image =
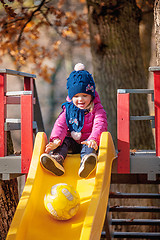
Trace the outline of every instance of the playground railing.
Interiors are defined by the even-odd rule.
[[[154,90],[148,89],[118,89],[117,92],[117,139],[118,153],[117,172],[122,174],[135,173],[148,173],[148,179],[155,180],[156,178],[156,174],[160,174],[160,166],[159,162],[160,152],[160,68],[153,67],[148,69],[154,72]],[[152,123],[152,127],[156,128],[155,129],[155,142],[156,147],[155,151],[138,151],[133,155],[130,154],[130,120],[150,120]],[[130,94],[135,94],[133,93],[140,94],[151,94],[152,97],[152,101],[154,101],[155,116],[130,116]]]
[[[37,119],[40,123],[40,127],[43,132],[44,129],[40,110],[39,103],[36,91],[35,82],[36,75],[12,70],[8,69],[0,69],[0,101],[1,105],[0,110],[0,168],[0,172],[2,175],[2,179],[5,180],[10,179],[10,175],[19,174],[24,174],[28,173],[29,168],[32,154],[33,150],[33,129],[36,133],[38,130],[37,122],[33,121],[35,117],[34,116],[35,108],[32,106],[36,105],[36,111],[38,108],[39,112],[36,116]],[[21,156],[7,156],[7,131],[18,130],[21,129]],[[23,91],[17,91],[7,92],[7,85],[8,75],[16,75],[14,76],[22,77],[24,81],[23,86]],[[7,118],[7,104],[21,104],[21,115],[20,119],[15,119]]]

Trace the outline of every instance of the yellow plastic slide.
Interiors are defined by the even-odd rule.
[[[109,132],[102,133],[99,152],[97,169],[88,179],[82,179],[77,175],[80,163],[80,158],[79,154],[75,155],[68,155],[64,163],[65,173],[63,176],[55,176],[46,171],[41,167],[39,159],[44,150],[47,140],[46,134],[40,131],[36,136],[31,164],[27,179],[22,196],[20,200],[14,217],[9,230],[6,240],[65,240],[63,239],[72,240],[96,240],[100,239],[107,207],[110,184],[112,161],[116,156],[112,138]],[[77,214],[72,219],[64,221],[55,220],[46,210],[44,206],[44,196],[51,188],[51,187],[58,183],[66,183],[75,187],[80,196],[80,208]]]

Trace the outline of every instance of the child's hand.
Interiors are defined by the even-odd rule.
[[[53,142],[50,142],[46,145],[45,152],[48,153],[53,150],[55,149],[60,145],[61,141],[60,139],[54,139]]]
[[[91,140],[87,141],[80,142],[82,143],[80,144],[86,144],[87,146],[92,148],[96,150],[97,151],[98,150],[98,146],[95,140]]]

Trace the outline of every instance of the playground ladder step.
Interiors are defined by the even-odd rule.
[[[160,226],[160,219],[137,219],[133,218],[129,219],[128,218],[124,219],[116,219],[112,218],[114,219],[110,219],[110,225],[112,225],[113,230],[112,234],[112,238],[122,238],[128,239],[126,238],[135,239],[137,238],[142,239],[160,239],[160,233],[158,232],[120,232],[114,231],[114,226],[140,226],[144,225],[153,226]],[[160,207],[154,206],[121,206],[117,204],[118,205],[110,206],[109,208],[109,212],[112,213],[116,212],[119,213],[132,213],[141,212],[145,213],[150,212],[159,213],[160,211]],[[130,193],[114,192],[110,192],[110,196],[109,194],[110,199],[156,199],[160,199],[160,194],[156,193]],[[106,233],[102,231],[102,238],[104,238]],[[112,216],[112,215],[113,214],[109,215]]]
[[[120,206],[116,205],[118,206],[113,206],[109,208],[109,211],[112,212],[154,212],[159,213],[160,211],[160,207],[150,206],[152,207],[144,206]]]
[[[8,104],[20,104],[21,102],[21,96],[24,95],[32,95],[32,91],[9,91],[11,92],[6,92],[5,95],[6,99],[5,97],[5,103]],[[37,98],[33,97],[33,104],[36,104],[36,99]]]
[[[154,225],[158,226],[156,225],[160,226],[160,220],[158,219],[112,219],[111,221],[111,225]]]
[[[132,198],[136,199],[138,198],[139,199],[160,199],[160,194],[156,193],[125,193],[117,192],[114,192],[110,193],[110,198],[126,198],[124,199],[128,198],[131,199],[129,198],[134,199]]]
[[[114,238],[130,238],[134,239],[132,238],[147,239],[160,239],[160,233],[143,232],[114,232],[112,236]],[[106,238],[106,234],[104,230],[101,235],[101,238]]]
[[[32,93],[32,91],[8,91],[10,92],[6,92],[5,96],[14,96],[27,95],[31,95]]]
[[[21,128],[21,119],[6,119],[5,124],[5,131],[18,130],[22,129]],[[36,121],[33,121],[33,130],[37,130],[36,131],[38,130],[37,123]]]

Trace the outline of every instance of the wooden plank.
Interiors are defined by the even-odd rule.
[[[2,157],[0,159],[0,173],[4,173],[2,174],[9,173],[21,173],[21,156],[17,156],[12,155],[8,156]]]
[[[117,92],[122,94],[123,93],[130,93],[143,94],[141,93],[146,94],[153,94],[154,92],[154,90],[150,89],[118,89]]]
[[[113,238],[119,238],[124,239],[129,238],[133,239],[137,238],[142,239],[158,239],[156,240],[160,239],[160,233],[150,232],[114,232],[113,234]]]
[[[148,174],[143,173],[137,174],[134,173],[130,174],[121,174],[113,173],[111,176],[111,183],[114,184],[160,184],[160,177],[158,174],[156,180],[149,180],[148,178]]]
[[[130,116],[130,120],[139,121],[149,120],[153,120],[156,118],[153,116]]]
[[[104,224],[103,229],[105,229],[106,237],[107,240],[111,240],[112,238],[111,234],[112,234],[111,228],[110,225],[111,227],[110,221],[109,214],[107,211],[105,220]]]
[[[126,198],[131,199],[160,199],[160,194],[156,193],[126,193],[116,192],[114,193],[110,193],[110,198],[121,198],[128,199]]]
[[[156,155],[159,156],[160,156],[160,71],[155,71],[154,74],[154,99],[155,115],[155,127],[156,149]]]
[[[24,91],[32,91],[33,97],[34,95],[34,89],[33,82],[33,78],[29,77],[24,77]]]
[[[45,131],[42,115],[40,105],[37,91],[36,87],[35,80],[33,80],[34,92],[35,99],[34,112],[34,119],[37,123],[38,129],[38,131],[42,132],[46,132]]]
[[[8,93],[7,91],[5,95],[8,96],[14,96],[27,95],[31,95],[32,93],[32,91],[9,91]]]
[[[160,167],[159,157],[154,154],[154,152],[148,152],[147,154],[147,151],[137,151],[133,153],[135,154],[131,154],[130,157],[130,163],[131,173],[138,173],[140,174],[147,173],[148,180],[151,180],[156,181],[158,174],[160,174]]]
[[[160,73],[160,67],[158,66],[152,66],[154,67],[149,67],[149,71],[154,72],[159,71]]]
[[[29,168],[33,150],[33,99],[32,95],[22,95],[21,98],[21,151],[22,155],[21,164],[21,169],[22,173],[28,173]]]
[[[15,75],[19,76],[28,77],[36,78],[36,75],[23,72],[13,70],[9,69],[0,69],[0,73],[3,73],[1,74],[5,73],[11,75]]]
[[[0,111],[0,157],[2,157],[6,155],[7,153],[7,134],[4,130],[4,124],[6,116],[6,110],[5,99],[5,95],[4,97],[6,90],[6,74],[0,74],[0,104],[1,102]]]
[[[19,96],[8,96],[6,97],[5,98],[5,104],[20,104],[21,102],[21,97]],[[36,100],[37,99],[33,98],[33,104],[36,104]]]
[[[130,118],[129,113],[129,93],[123,94],[119,94],[118,92],[117,97],[117,136],[118,154],[118,158],[117,169],[118,173],[130,173],[130,132],[129,134],[130,127],[129,122]]]
[[[20,101],[20,96],[5,96],[5,104],[20,104],[21,100]]]
[[[160,226],[160,220],[158,219],[112,219],[112,220],[111,224],[114,225],[156,225]]]
[[[21,119],[6,119],[5,126],[5,131],[18,130],[22,129],[21,128]],[[38,130],[37,122],[35,121],[33,121],[33,130],[39,131]]]
[[[113,206],[112,208],[112,205],[109,209],[110,212],[150,212],[159,213],[160,211],[160,207],[152,206],[151,207],[147,206]]]

